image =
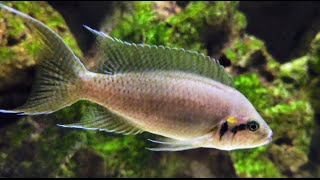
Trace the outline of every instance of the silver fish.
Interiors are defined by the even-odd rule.
[[[11,110],[0,110],[3,113],[16,113],[26,115],[46,114],[54,112],[81,100],[88,100],[97,104],[96,106],[88,107],[88,112],[80,122],[59,126],[69,128],[77,128],[127,134],[137,134],[145,131],[165,137],[163,141],[149,140],[159,144],[160,147],[148,149],[156,151],[175,151],[191,149],[202,147],[230,150],[256,147],[270,143],[272,139],[272,131],[247,98],[233,87],[233,81],[218,61],[199,53],[187,50],[161,46],[137,44],[125,42],[85,26],[84,27],[97,36],[98,50],[97,61],[99,65],[95,72],[88,71],[81,61],[65,43],[60,36],[41,22],[23,13],[1,4],[0,7],[18,15],[25,20],[28,27],[34,31],[43,44],[40,55],[35,83],[33,85],[31,94],[24,106]]]

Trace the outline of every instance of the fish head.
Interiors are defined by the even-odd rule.
[[[258,113],[254,116],[242,115],[231,115],[221,121],[218,131],[214,133],[212,137],[211,142],[207,147],[211,147],[223,150],[229,150],[242,149],[253,148],[268,144],[272,141],[273,132],[272,131],[266,122],[262,119]]]
[[[212,143],[216,148],[224,150],[229,150],[242,149],[253,148],[268,144],[272,141],[273,132],[269,126],[260,115],[256,110],[252,104],[243,94],[238,91],[234,91],[235,93],[232,97],[230,101],[230,105],[228,114],[222,118],[218,124],[218,132],[213,132],[214,134],[212,141]]]
[[[266,122],[260,117],[256,116],[257,117],[251,117],[241,116],[238,123],[232,127],[231,125],[230,131],[232,140],[231,141],[231,148],[234,149],[240,149],[253,148],[268,144],[272,141],[273,132]]]

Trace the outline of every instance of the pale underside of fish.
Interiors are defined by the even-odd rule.
[[[88,113],[77,123],[59,126],[63,127],[89,129],[128,134],[137,134],[145,131],[167,137],[163,142],[150,140],[163,145],[159,147],[151,150],[174,151],[190,149],[201,147],[208,147],[227,150],[256,147],[271,142],[272,131],[245,96],[235,89],[231,78],[217,61],[207,56],[191,51],[166,47],[127,43],[85,26],[88,30],[97,35],[97,43],[99,50],[96,57],[97,63],[97,69],[93,72],[88,71],[72,51],[57,34],[45,25],[31,17],[11,8],[0,4],[1,7],[16,14],[25,19],[26,23],[43,45],[41,52],[37,57],[38,68],[31,94],[25,105],[13,110],[0,110],[5,113],[16,113],[28,115],[45,114],[54,112],[81,100],[88,100],[98,104],[88,108]]]

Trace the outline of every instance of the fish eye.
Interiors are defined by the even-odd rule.
[[[256,121],[252,120],[253,121],[249,121],[247,124],[247,128],[251,131],[255,131],[259,129],[259,125]]]

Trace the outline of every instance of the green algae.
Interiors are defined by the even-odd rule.
[[[9,53],[2,54],[4,60],[10,59],[13,61],[19,59],[22,53],[21,51],[27,51],[23,53],[26,55],[25,59],[33,60],[33,52],[35,49],[39,49],[39,47],[31,47],[35,45],[36,39],[34,39],[24,24],[24,19],[16,17],[13,13],[8,12],[4,10],[1,10],[0,19],[1,22],[5,22],[4,26],[1,26],[1,32],[5,32],[3,35],[3,40],[0,44],[0,48],[7,49],[11,50],[13,52]],[[45,23],[49,27],[59,34],[62,38],[71,48],[75,53],[81,57],[82,54],[77,44],[69,30],[64,20],[61,15],[45,2],[43,1],[37,2],[33,2],[24,1],[20,2],[3,2],[6,6],[12,7],[31,16],[40,21]],[[15,39],[17,41],[13,46],[18,48],[9,48],[5,47],[8,42],[8,38]],[[10,58],[7,54],[11,55]]]
[[[313,111],[308,100],[308,96],[303,94],[303,88],[299,89],[289,83],[285,83],[279,78],[270,84],[262,83],[258,74],[242,74],[234,78],[237,89],[247,97],[264,119],[270,126],[274,133],[273,143],[265,147],[249,150],[241,150],[232,152],[231,154],[234,160],[236,170],[241,175],[245,177],[287,177],[284,173],[289,170],[292,174],[299,173],[299,168],[308,161],[307,157],[314,125]],[[283,65],[273,69],[280,69],[275,76],[282,77],[294,73],[294,76],[289,76],[295,79],[297,84],[301,86],[305,85],[307,80],[306,67],[306,59],[303,57]],[[291,157],[299,157],[299,161],[291,161]],[[290,147],[290,152],[285,150]],[[244,158],[247,154],[251,154],[248,157]]]
[[[237,86],[241,86],[238,89],[250,100],[264,119],[270,126],[274,133],[274,138],[273,143],[264,147],[248,150],[241,150],[232,152],[231,154],[234,160],[235,167],[239,174],[245,177],[283,177],[283,176],[280,170],[285,169],[282,167],[293,166],[295,167],[294,171],[298,171],[298,167],[294,166],[301,166],[302,164],[307,162],[307,156],[313,130],[313,112],[309,102],[305,100],[292,100],[292,98],[280,100],[283,103],[278,103],[279,93],[271,94],[272,90],[268,90],[276,87],[264,87],[259,81],[258,76],[254,74],[248,75],[241,75],[235,79]],[[277,164],[273,161],[279,157],[284,157],[288,152],[284,150],[289,146],[292,150],[288,159],[283,159]],[[276,140],[287,139],[289,144],[279,145],[275,144]],[[290,161],[290,156],[299,156],[302,161]],[[273,153],[273,148],[277,148],[277,153]],[[276,157],[269,158],[271,153]],[[242,83],[245,81],[249,83]],[[288,104],[284,102],[289,101]]]
[[[76,148],[81,143],[85,142],[85,136],[81,133],[70,133],[60,134],[63,130],[55,125],[49,117],[22,117],[19,122],[9,127],[6,131],[2,131],[2,144],[6,144],[10,142],[10,144],[1,148],[2,153],[0,166],[1,170],[1,176],[30,177],[43,177],[45,173],[47,177],[56,177],[59,173],[64,177],[70,177],[75,176],[67,169],[63,167],[64,161]],[[17,17],[11,13],[1,10],[0,17],[0,32],[6,32],[0,35],[0,78],[4,84],[7,81],[15,82],[21,74],[17,73],[35,65],[34,56],[40,46],[25,26],[22,19]],[[6,5],[26,13],[43,22],[60,34],[67,44],[71,46],[78,55],[82,55],[72,35],[69,31],[62,17],[56,12],[45,2],[2,2]],[[68,118],[67,114],[71,114],[75,112],[66,113],[64,118]]]
[[[264,50],[264,43],[260,40],[253,36],[247,35],[247,33],[244,37],[235,39],[230,47],[227,48],[223,51],[226,56],[232,63],[235,66],[245,67],[248,66],[249,60],[248,60],[252,54],[259,50]]]
[[[311,49],[307,56],[309,60],[308,63],[308,70],[313,78],[310,82],[308,89],[310,89],[309,93],[310,95],[310,101],[316,113],[319,114],[320,110],[320,105],[319,101],[320,97],[320,71],[320,48],[319,44],[320,40],[320,33],[318,33],[315,37],[313,41],[311,42],[310,49]]]
[[[268,149],[264,146],[257,148],[253,150],[239,150],[238,152],[234,152],[232,153],[233,157],[235,160],[234,166],[237,171],[237,172],[240,177],[274,177],[272,178],[282,177],[281,174],[274,164],[268,157],[265,153]]]
[[[171,14],[166,17],[161,16],[159,12],[153,8],[155,4],[154,2],[134,2],[134,12],[125,12],[121,19],[114,27],[111,33],[112,36],[120,38],[125,41],[158,45],[163,45],[180,48],[191,49],[195,51],[201,52],[206,54],[205,45],[203,42],[205,32],[203,31],[209,28],[218,31],[226,24],[235,22],[234,26],[236,30],[243,29],[246,25],[246,21],[243,14],[236,10],[238,3],[236,2],[190,2],[185,10],[177,10],[177,12]],[[229,18],[228,14],[237,14]]]

